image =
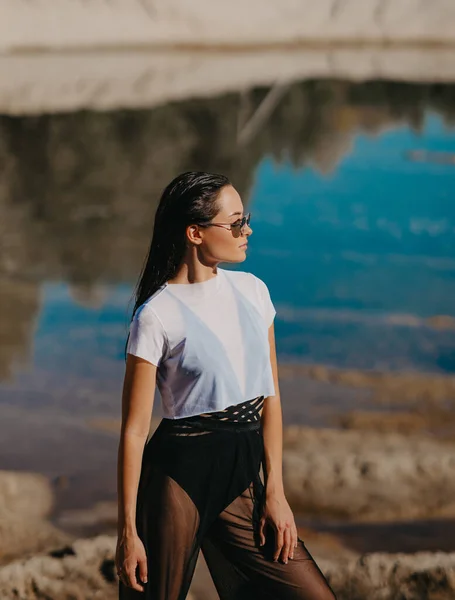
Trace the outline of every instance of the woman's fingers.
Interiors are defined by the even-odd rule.
[[[284,539],[284,527],[280,525],[279,524],[276,528],[275,537],[275,551],[273,557],[273,561],[277,561],[279,556],[280,556],[282,550]]]
[[[265,543],[265,532],[264,534],[265,526],[265,522],[266,522],[264,517],[261,517],[259,524],[259,538],[260,546],[263,546]]]
[[[144,556],[140,558],[138,562],[139,566],[139,575],[140,579],[144,584],[147,583],[147,561],[145,556]]]
[[[118,577],[122,584],[135,590],[140,592],[144,592],[144,584],[146,584],[148,579],[147,564],[147,558],[144,546],[139,538],[130,538],[126,540],[119,540],[117,544],[115,563]]]
[[[289,555],[290,559],[294,559],[294,550],[297,546],[298,542],[298,535],[296,525],[295,527],[295,523],[291,529],[291,547]]]
[[[297,532],[295,527],[293,528],[288,525],[280,525],[276,527],[276,533],[275,537],[276,541],[273,559],[276,562],[280,556],[283,562],[287,564],[289,558],[293,558],[294,549],[297,544]]]
[[[288,562],[289,554],[291,550],[291,532],[290,527],[286,527],[284,531],[284,539],[282,551],[281,555],[282,559],[282,560],[286,565]]]
[[[124,570],[122,571],[123,577],[127,586],[137,591],[144,591],[144,588],[137,582],[136,573],[136,569],[137,561],[133,562],[135,563],[130,562],[126,565]]]

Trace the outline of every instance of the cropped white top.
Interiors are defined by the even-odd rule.
[[[267,286],[262,280],[249,272],[228,270],[218,267],[216,275],[207,281],[188,284],[164,284],[145,302],[138,308],[130,325],[127,352],[140,357],[157,366],[157,384],[161,397],[164,417],[174,419],[221,410],[255,397],[276,395],[270,360],[268,330],[276,314]]]

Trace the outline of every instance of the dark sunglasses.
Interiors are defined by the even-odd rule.
[[[226,229],[226,225],[228,229],[236,231],[241,232],[245,224],[249,226],[250,222],[251,214],[250,212],[243,217],[232,223],[217,223],[213,222],[205,223],[199,223],[198,225],[203,227],[214,226],[220,226]]]

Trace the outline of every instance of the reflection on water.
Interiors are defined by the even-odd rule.
[[[455,155],[455,85],[418,85],[378,82],[359,84],[342,81],[306,81],[287,88],[272,112],[258,119],[255,111],[267,94],[266,88],[217,98],[174,103],[150,110],[74,114],[20,118],[0,117],[0,212],[0,272],[2,291],[0,298],[0,401],[8,412],[9,442],[0,442],[4,465],[34,468],[56,475],[67,459],[49,454],[60,430],[68,441],[88,444],[79,469],[84,472],[93,442],[83,420],[91,416],[119,417],[124,344],[129,318],[131,293],[150,239],[154,211],[161,189],[179,172],[196,168],[228,174],[253,214],[253,232],[247,261],[232,268],[251,270],[267,281],[277,308],[276,332],[280,360],[331,364],[343,368],[412,369],[446,373],[455,371],[455,344],[451,321],[428,321],[437,314],[455,317],[455,166],[448,161],[441,163],[411,162],[409,152],[423,150]],[[295,421],[311,422],[299,391],[286,388],[291,402],[283,410]],[[114,462],[115,438],[107,436],[105,453],[91,464],[94,471]],[[27,452],[20,456],[11,448],[11,435],[28,439]],[[44,468],[30,463],[30,450],[42,450],[48,458]],[[355,396],[342,399],[349,405]]]
[[[446,132],[440,119],[430,112],[425,119],[421,138],[405,125],[382,132],[373,139],[361,132],[354,137],[351,147],[334,172],[324,178],[312,168],[296,169],[289,163],[278,164],[264,159],[257,172],[257,182],[252,199],[253,207],[257,203],[261,227],[260,256],[253,256],[252,267],[265,272],[279,307],[280,352],[292,358],[298,356],[307,362],[328,363],[348,368],[413,369],[446,372],[455,372],[454,319],[445,319],[446,327],[437,327],[433,315],[455,315],[455,212],[454,199],[455,167],[442,164],[419,164],[407,162],[406,152],[416,146],[455,155],[455,135]]]

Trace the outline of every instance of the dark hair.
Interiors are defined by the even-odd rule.
[[[132,315],[132,320],[138,308],[160,288],[164,283],[175,275],[183,259],[186,247],[185,230],[188,225],[207,222],[211,221],[220,210],[217,199],[222,188],[232,183],[224,175],[195,171],[190,171],[179,175],[171,181],[163,191],[156,211],[150,247],[138,282],[135,289],[135,303]],[[125,359],[128,340],[128,336],[125,348]]]

